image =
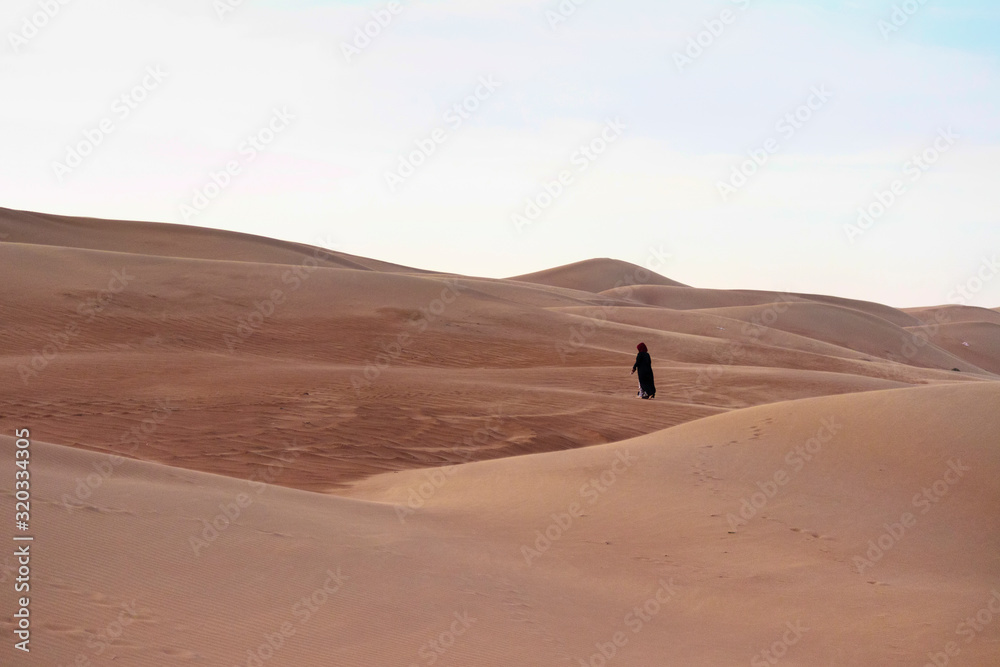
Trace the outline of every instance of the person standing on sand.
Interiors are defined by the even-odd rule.
[[[643,399],[653,398],[656,392],[653,373],[651,365],[651,358],[645,344],[641,342],[637,346],[638,353],[632,371],[634,375],[638,369],[638,376],[640,388],[638,394]]]

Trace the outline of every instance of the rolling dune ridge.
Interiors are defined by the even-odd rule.
[[[31,662],[41,665],[571,665],[923,665],[946,658],[960,665],[996,666],[1000,645],[1000,310],[951,306],[906,309],[828,296],[690,287],[620,260],[596,259],[503,280],[433,273],[300,244],[187,226],[72,218],[0,209],[0,457],[0,512],[14,515],[15,430],[30,429],[32,515]],[[658,392],[654,400],[638,401],[631,369],[639,340],[650,347]],[[3,609],[14,609],[15,555],[0,555]],[[14,618],[3,614],[0,664],[15,664]]]

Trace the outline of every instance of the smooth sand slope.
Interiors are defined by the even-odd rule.
[[[357,257],[322,248],[233,232],[182,225],[128,221],[114,221],[51,215],[0,208],[0,242],[102,250],[124,253],[248,262],[299,265],[307,258],[316,258],[321,265],[366,270],[418,272],[418,270],[375,260]],[[318,240],[316,246],[323,246],[327,239]]]
[[[1000,374],[1000,367],[997,363],[996,350],[1000,349],[1000,324],[981,322],[958,322],[940,325],[930,325],[922,327],[908,327],[909,332],[924,334],[928,340],[933,339],[936,345],[992,373]]]
[[[736,411],[611,445],[470,464],[443,471],[390,473],[361,482],[343,498],[268,487],[146,463],[123,462],[85,502],[64,507],[59,497],[98,467],[109,465],[107,457],[55,445],[35,444],[37,540],[45,565],[35,588],[39,664],[65,664],[82,654],[106,664],[255,664],[247,651],[266,656],[283,665],[393,665],[434,664],[465,665],[575,665],[619,639],[614,665],[732,665],[762,663],[765,650],[781,652],[787,665],[918,665],[953,641],[960,647],[961,664],[995,665],[1000,622],[956,635],[962,620],[987,608],[1000,574],[1000,529],[993,516],[1000,497],[1000,469],[995,438],[1000,428],[1000,386],[978,383],[818,398]],[[117,639],[109,642],[108,628],[122,618],[129,622]],[[408,506],[408,498],[425,486],[434,490]],[[4,437],[0,452],[10,457],[13,443]],[[10,493],[4,493],[0,508],[11,511]],[[940,414],[962,414],[962,420],[939,419]]]
[[[696,289],[617,260],[591,260],[505,281],[438,274],[282,241],[183,226],[68,218],[0,209],[0,456],[13,460],[13,430],[30,427],[37,556],[33,571],[35,664],[209,665],[598,665],[621,631],[610,666],[772,664],[761,651],[779,651],[786,665],[921,665],[956,640],[962,665],[996,665],[1000,622],[983,624],[967,644],[957,625],[986,606],[999,578],[996,509],[1000,348],[995,311],[954,306],[907,310],[830,296]],[[639,401],[629,371],[640,339],[651,348],[658,392],[653,401]],[[11,557],[0,556],[1,604],[13,608]],[[881,539],[890,549],[860,573],[855,560]],[[13,474],[0,478],[0,509],[13,513]],[[943,490],[925,514],[913,498],[925,488]],[[882,538],[908,511],[915,517],[902,535]],[[659,594],[656,613],[626,616]],[[961,459],[961,476],[952,484],[947,462]],[[12,664],[10,643],[2,644],[0,664]],[[793,450],[820,445],[808,461]]]

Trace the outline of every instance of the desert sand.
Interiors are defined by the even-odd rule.
[[[443,274],[261,237],[176,225],[72,218],[0,209],[0,469],[0,510],[14,544],[16,430],[30,429],[31,512],[30,655],[14,649],[17,561],[12,545],[0,558],[0,665],[469,666],[1000,665],[1000,321],[999,311],[943,304],[911,310],[821,295],[698,289],[621,261],[600,258],[503,280]],[[639,401],[631,368],[639,340],[650,347],[658,389],[655,400]]]

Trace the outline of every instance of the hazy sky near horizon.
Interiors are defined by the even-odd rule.
[[[195,224],[335,247],[346,252],[428,269],[502,278],[597,256],[643,264],[693,286],[824,293],[908,306],[953,302],[1000,307],[1000,5],[993,0],[786,0],[656,0],[403,0],[399,1],[267,0],[7,0],[0,9],[0,206],[63,214]]]

